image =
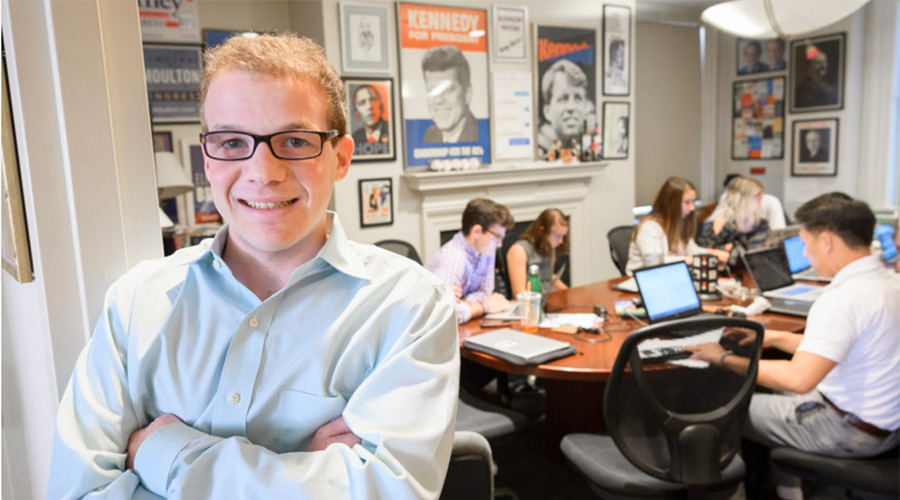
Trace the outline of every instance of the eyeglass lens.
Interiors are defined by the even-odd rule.
[[[258,138],[258,142],[268,142],[274,156],[283,159],[306,159],[318,156],[322,151],[323,139],[319,134],[313,132],[297,131],[288,131]],[[238,132],[223,131],[207,133],[205,137],[206,152],[211,158],[223,160],[238,160],[250,158],[255,152],[257,141],[255,137],[249,134]]]

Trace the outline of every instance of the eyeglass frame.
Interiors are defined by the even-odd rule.
[[[298,129],[282,131],[266,135],[259,135],[237,130],[220,130],[205,132],[199,134],[201,144],[206,155],[210,158],[219,161],[241,161],[249,159],[253,157],[260,143],[265,143],[274,157],[283,160],[306,160],[316,158],[320,156],[324,150],[324,145],[326,141],[344,134],[336,129],[332,129],[325,131]],[[302,158],[286,158],[278,155],[272,146],[271,139],[276,136],[296,132],[312,133],[318,135],[321,139],[319,152],[315,155]],[[207,147],[206,137],[210,134],[227,133],[242,134],[253,138],[254,142],[253,147],[249,155],[245,157],[228,159],[224,158],[218,158],[209,154]]]

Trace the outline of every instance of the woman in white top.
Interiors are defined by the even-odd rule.
[[[697,221],[695,212],[696,190],[692,183],[680,177],[673,176],[667,179],[657,195],[650,213],[644,217],[634,231],[629,249],[629,256],[626,266],[626,273],[631,276],[633,271],[642,267],[681,260],[686,260],[690,265],[690,256],[697,254],[714,254],[720,259],[727,258],[727,253],[719,250],[702,248],[693,241],[697,231]]]

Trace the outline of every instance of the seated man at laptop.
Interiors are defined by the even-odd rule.
[[[789,446],[822,455],[849,457],[873,456],[897,446],[900,423],[900,278],[890,273],[870,251],[876,217],[865,202],[848,199],[839,193],[829,193],[807,202],[796,213],[809,258],[819,274],[834,278],[810,310],[804,335],[772,330],[765,331],[764,345],[794,354],[790,360],[763,360],[759,362],[758,383],[769,388],[794,394],[755,394],[751,402],[745,436],[769,446]],[[718,343],[689,347],[694,357],[740,372],[747,370],[747,359],[729,354]],[[778,479],[781,498],[802,498],[798,478],[786,476]]]

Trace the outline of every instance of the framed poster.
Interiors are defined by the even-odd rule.
[[[532,73],[526,65],[507,69],[496,67],[493,72],[491,84],[493,88],[492,113],[494,133],[493,154],[495,159],[524,159],[533,160],[534,156],[533,136],[534,132],[534,101],[532,87]]]
[[[366,227],[392,225],[393,221],[392,188],[392,178],[381,178],[379,179],[359,179],[360,223],[361,227]]]
[[[138,3],[142,40],[146,42],[179,43],[200,43],[200,28],[197,2],[192,0],[184,1],[161,2],[157,1],[152,2],[139,0]]]
[[[194,188],[193,193],[187,193],[188,218],[189,225],[216,224],[221,223],[221,218],[214,204],[211,187],[205,173],[204,166],[204,158],[202,147],[198,142],[185,140],[182,144],[183,165],[189,169]]]
[[[628,156],[629,138],[630,104],[628,102],[603,102],[603,158],[608,159],[626,159]]]
[[[764,40],[753,40],[738,38],[736,42],[736,56],[737,76],[785,70],[787,66],[786,42],[782,39],[776,38]]]
[[[202,47],[198,45],[194,46],[162,45],[144,44],[143,48],[146,79],[152,124],[173,123],[199,123],[199,117],[202,65]]]
[[[829,35],[793,41],[791,45],[791,67],[790,76],[792,84],[791,103],[791,113],[838,110],[843,108],[845,33]]]
[[[434,160],[477,158],[482,164],[491,163],[490,135],[487,36],[487,10],[405,3],[401,2],[396,4],[400,47],[401,87],[406,167],[427,167]]]
[[[537,115],[536,143],[538,158],[548,160],[548,152],[563,149],[579,147],[584,130],[593,130],[596,124],[596,30],[534,25],[537,51],[536,63]]]
[[[395,144],[393,132],[393,116],[392,95],[393,80],[388,78],[382,79],[367,79],[343,78],[349,111],[348,132],[354,140],[353,162],[395,160]]]
[[[493,17],[492,30],[494,34],[493,45],[493,60],[499,62],[527,62],[528,57],[528,34],[527,30],[528,22],[528,11],[525,7],[494,4],[492,8]]]
[[[791,176],[837,176],[838,135],[838,118],[833,118],[817,120],[798,120],[793,122],[792,161]]]
[[[603,54],[604,58],[603,71],[603,94],[611,96],[628,96],[630,92],[630,57],[631,35],[631,12],[630,7],[610,5],[604,5],[603,12]]]
[[[390,73],[388,20],[389,12],[389,5],[340,2],[340,16],[342,59],[342,68],[344,73]]]
[[[733,111],[732,160],[760,159],[774,159],[783,158],[784,148],[784,95],[785,77],[780,77],[733,82]]]

